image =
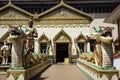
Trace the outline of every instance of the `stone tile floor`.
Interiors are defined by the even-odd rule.
[[[0,75],[0,80],[7,80],[6,75]]]
[[[32,79],[30,80],[89,80],[79,69],[79,67],[78,69],[75,65],[65,64],[55,64],[50,67],[40,75],[39,75]]]
[[[34,78],[30,80],[89,80],[80,70],[76,65],[69,64],[65,64],[61,63],[60,64],[56,64],[52,65],[41,74],[39,74]],[[5,75],[0,75],[0,80],[7,80]]]

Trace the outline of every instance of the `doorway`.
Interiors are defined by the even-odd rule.
[[[64,59],[67,58],[68,58],[68,43],[56,43],[56,63],[63,62],[64,62]]]

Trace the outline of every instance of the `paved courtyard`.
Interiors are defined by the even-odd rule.
[[[56,64],[52,65],[41,74],[39,74],[34,78],[30,80],[91,80],[86,77],[88,75],[83,74],[83,72],[75,65],[67,64],[59,63],[61,64]],[[5,75],[0,75],[0,80],[7,80]]]
[[[90,80],[88,79],[87,78],[79,69],[79,67],[78,69],[75,65],[65,64],[55,64],[51,66],[46,70],[45,69],[45,73],[44,71],[41,75],[39,75],[35,78],[31,80]]]
[[[0,73],[0,80],[7,80],[6,75],[1,75]]]

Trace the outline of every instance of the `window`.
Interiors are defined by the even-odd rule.
[[[78,43],[78,46],[82,54],[84,51],[84,43]]]
[[[46,53],[47,45],[46,43],[41,43],[40,46],[40,52],[42,53]]]

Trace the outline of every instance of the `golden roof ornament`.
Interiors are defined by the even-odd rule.
[[[65,3],[63,2],[65,1],[61,0],[61,3]]]
[[[60,4],[64,4],[64,0],[61,0]]]
[[[11,4],[12,2],[13,1],[9,0],[8,4]]]

